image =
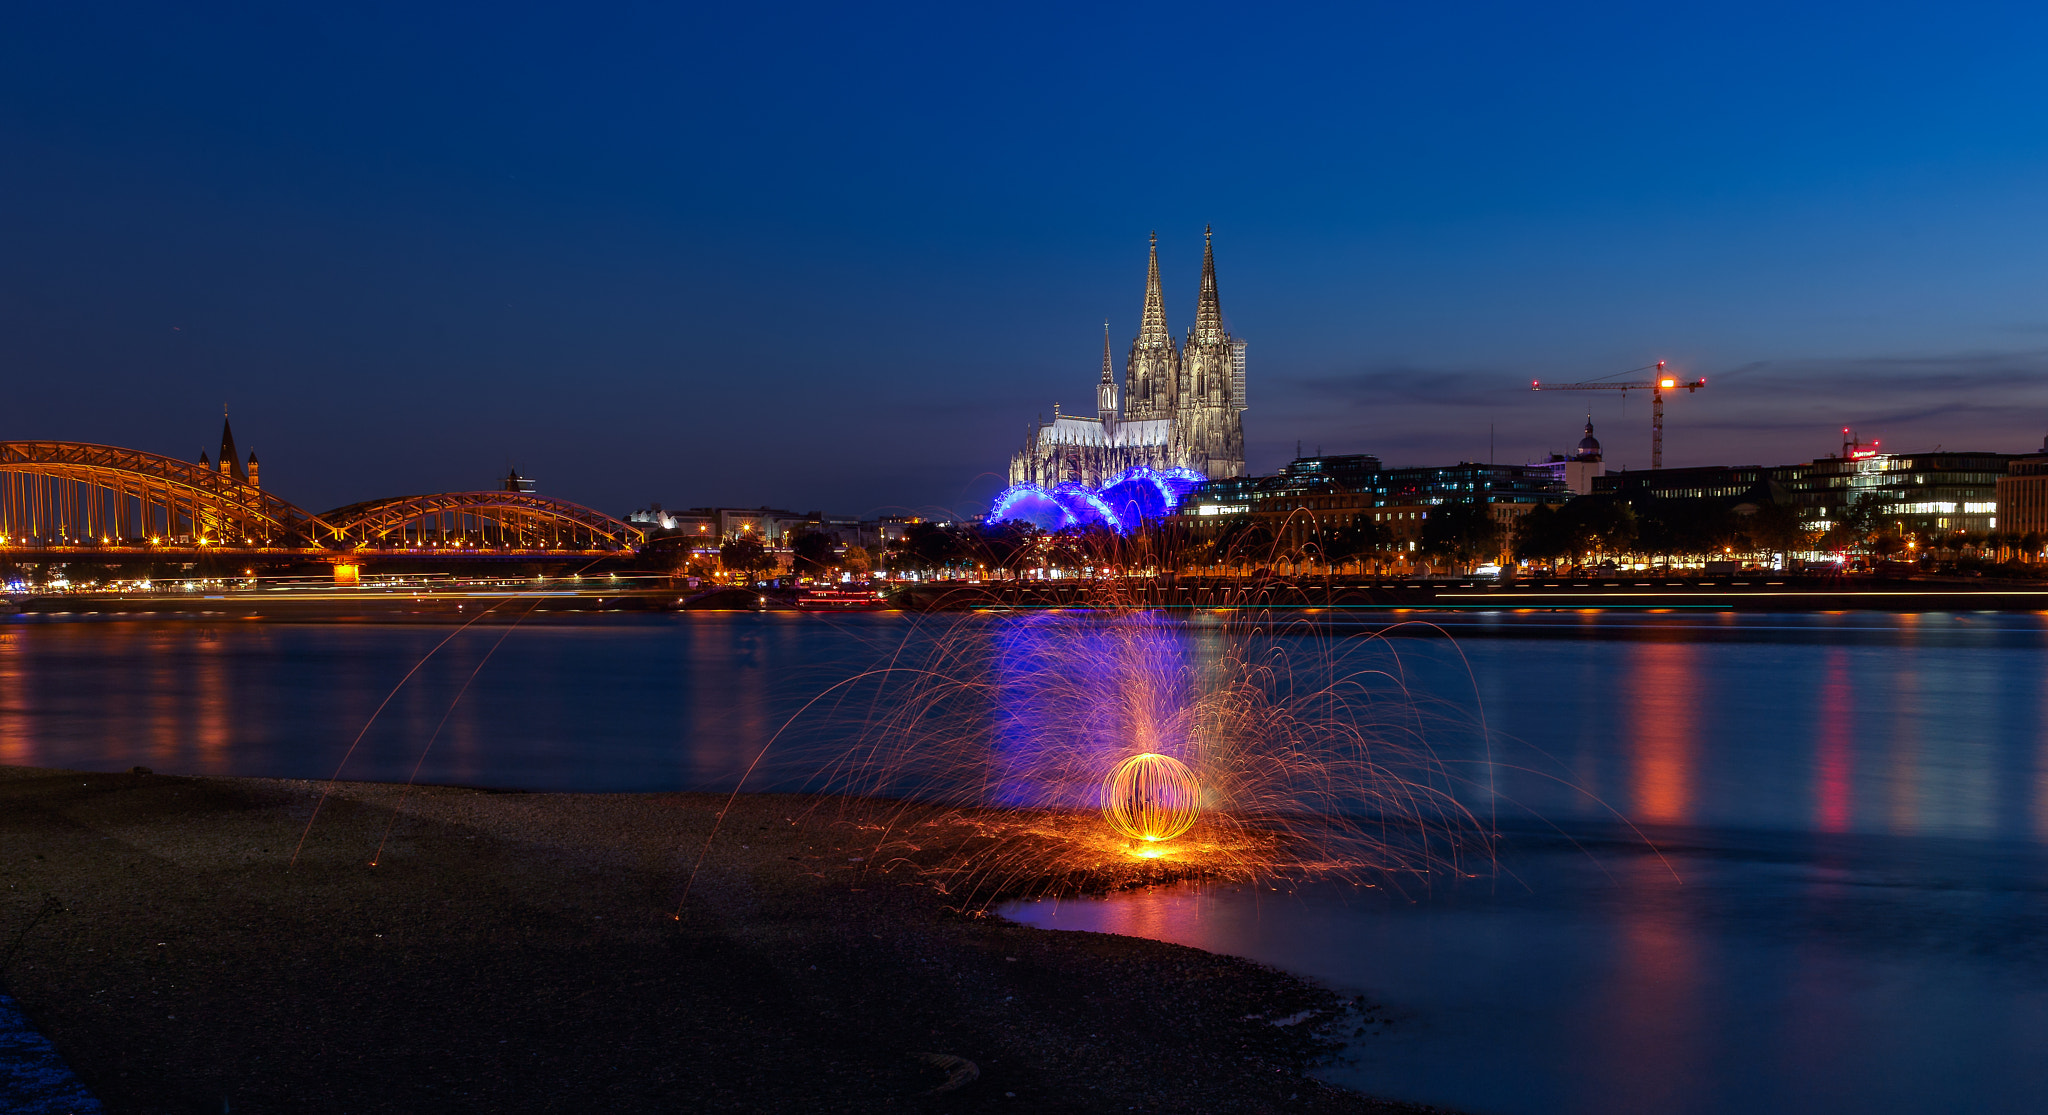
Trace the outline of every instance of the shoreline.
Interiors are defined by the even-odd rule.
[[[1479,578],[1392,579],[1313,577],[1300,580],[1187,577],[1139,578],[1106,586],[1095,582],[932,582],[897,585],[886,602],[855,608],[814,608],[801,605],[790,589],[759,589],[691,597],[671,589],[629,589],[538,595],[516,591],[393,591],[370,589],[294,593],[269,590],[135,595],[79,593],[0,597],[0,620],[114,615],[350,622],[443,622],[476,620],[481,610],[489,623],[524,615],[567,616],[774,612],[828,616],[886,612],[1034,611],[1100,608],[1178,613],[1228,609],[1326,612],[1361,616],[1415,612],[1702,611],[1797,613],[1834,612],[2048,611],[2048,582],[1942,577],[1811,576],[1758,574],[1677,579],[1638,573],[1603,577],[1502,581]]]
[[[950,851],[926,838],[923,852],[873,863],[849,799],[763,794],[735,798],[684,902],[681,897],[725,795],[532,793],[337,782],[307,834],[324,783],[0,768],[0,942],[22,938],[0,982],[109,1112],[236,1111],[598,1110],[1418,1112],[1430,1109],[1361,1097],[1309,1075],[1368,1007],[1295,977],[1245,960],[1139,938],[1032,929],[951,900],[929,868]],[[1166,881],[1132,868],[1120,885]],[[1274,1026],[1306,1011],[1307,1025]]]

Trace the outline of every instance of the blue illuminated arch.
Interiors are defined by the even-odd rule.
[[[998,495],[987,517],[987,522],[1025,521],[1044,531],[1059,531],[1072,523],[1071,513],[1052,493],[1035,484],[1017,484]]]
[[[1067,482],[1056,487],[1051,493],[1068,511],[1073,525],[1085,525],[1097,521],[1118,533],[1125,533],[1127,528],[1115,511],[1097,492],[1075,482]]]
[[[990,522],[1023,520],[1049,532],[1068,527],[1100,523],[1121,535],[1172,513],[1189,493],[1207,478],[1195,470],[1179,467],[1160,470],[1138,465],[1115,475],[1097,489],[1069,481],[1049,490],[1036,484],[1016,484],[997,496],[986,519]]]

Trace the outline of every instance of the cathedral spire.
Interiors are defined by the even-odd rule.
[[[1157,238],[1156,231],[1151,234],[1147,284],[1140,332],[1137,340],[1140,345],[1171,345],[1171,339],[1166,320],[1157,255]]]
[[[1194,339],[1199,343],[1216,343],[1224,340],[1224,329],[1220,309],[1211,241],[1212,229],[1205,225],[1205,241],[1198,310],[1193,332]]]
[[[1108,322],[1105,320],[1103,358],[1101,374],[1097,390],[1098,416],[1107,431],[1113,432],[1119,416],[1118,389],[1113,377]]]
[[[1157,236],[1155,231],[1150,238],[1146,291],[1140,330],[1132,344],[1123,382],[1123,418],[1149,420],[1167,418],[1173,410],[1178,388],[1180,353],[1167,325],[1157,254]]]

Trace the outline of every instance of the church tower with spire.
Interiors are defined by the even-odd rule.
[[[216,466],[221,473],[243,483],[247,483],[249,478],[241,462],[232,431],[231,425],[224,409],[223,426],[219,456]]]
[[[1174,417],[1173,457],[1214,479],[1242,476],[1245,470],[1241,407],[1234,378],[1234,341],[1224,326],[1216,280],[1211,229],[1205,228],[1204,254],[1196,319],[1181,350],[1181,377]]]
[[[1151,235],[1146,288],[1139,332],[1134,340],[1126,363],[1125,404],[1124,417],[1137,420],[1171,418],[1176,404],[1181,356],[1168,328],[1159,273],[1156,232]]]
[[[1106,431],[1113,435],[1120,415],[1117,386],[1113,374],[1108,322],[1104,322],[1102,366],[1097,391],[1098,416],[1102,422]]]

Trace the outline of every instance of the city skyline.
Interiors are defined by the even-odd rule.
[[[1908,7],[1868,10],[1854,26],[1762,8],[1688,17],[1623,9],[1303,12],[1280,17],[1133,9],[1075,21],[1060,14],[712,15],[627,11],[606,27],[563,26],[538,9],[470,18],[372,9],[351,20],[252,10],[193,19],[139,8],[31,12],[0,54],[0,185],[13,201],[0,262],[0,358],[13,381],[0,437],[87,440],[195,458],[227,401],[272,483],[319,507],[385,495],[488,486],[511,463],[552,494],[618,513],[650,502],[973,513],[1001,486],[1020,420],[1060,402],[1085,410],[1103,318],[1119,339],[1138,331],[1130,274],[1155,228],[1167,290],[1194,289],[1206,223],[1228,244],[1230,329],[1252,339],[1248,470],[1264,474],[1303,451],[1374,453],[1393,464],[1532,460],[1577,442],[1587,398],[1530,394],[1527,381],[1593,379],[1661,359],[1711,386],[1668,407],[1666,465],[1796,462],[1827,454],[1845,424],[1893,449],[2031,450],[2048,427],[2048,223],[2035,203],[2048,158],[2048,82],[2024,58],[2042,17],[2015,9],[1934,23]],[[1648,466],[1648,399],[1593,398],[1595,422],[1615,467]]]

